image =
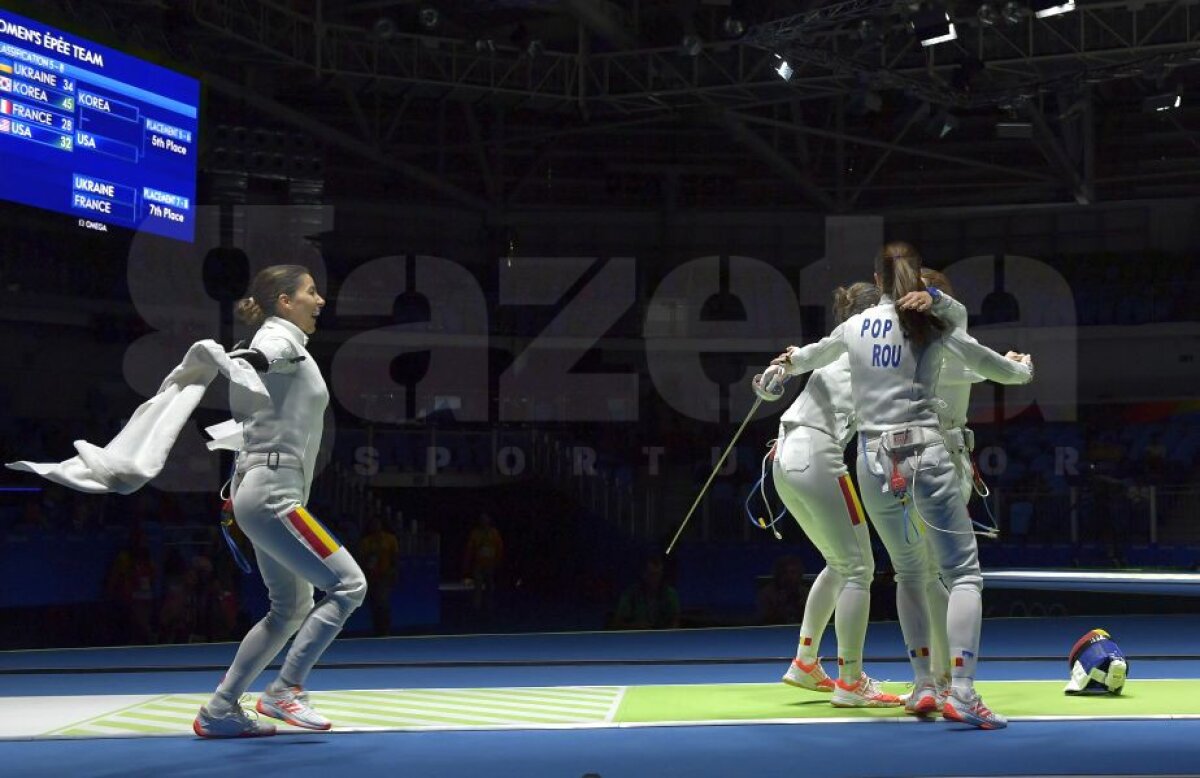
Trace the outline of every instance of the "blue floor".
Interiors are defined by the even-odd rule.
[[[445,732],[291,736],[245,741],[204,741],[184,737],[78,741],[7,742],[0,744],[5,776],[189,776],[283,774],[294,776],[387,775],[480,778],[493,776],[576,777],[592,772],[606,778],[652,776],[788,776],[835,776],[1190,775],[1200,769],[1200,721],[1126,722],[1103,721],[1081,723],[1047,722],[1022,723],[997,732],[980,732],[938,722],[895,725],[852,724],[727,726],[598,730]]]
[[[289,775],[396,774],[410,776],[623,776],[1168,775],[1200,772],[1200,721],[1095,721],[1091,722],[1018,722],[1003,732],[978,732],[946,723],[755,725],[544,731],[502,731],[293,735],[257,741],[217,742],[178,738],[0,742],[1,775],[178,776],[278,771],[282,759]],[[794,626],[661,632],[471,636],[349,640],[335,642],[309,683],[312,689],[743,682],[775,682],[795,648]],[[1133,617],[993,620],[985,624],[980,679],[1067,679],[1066,653],[1079,636],[1092,627],[1108,628],[1131,657],[1131,684],[1138,678],[1195,677],[1200,670],[1200,617]],[[0,653],[0,696],[196,692],[212,690],[235,649],[233,644],[11,652]],[[868,668],[876,677],[903,680],[909,676],[896,624],[872,624],[867,646]]]

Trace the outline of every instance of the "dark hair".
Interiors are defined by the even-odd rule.
[[[837,287],[833,293],[833,304],[836,323],[840,324],[852,316],[878,304],[882,293],[875,284],[866,282],[856,282],[847,287]]]
[[[253,327],[258,327],[269,315],[275,315],[278,300],[281,295],[293,296],[297,293],[304,275],[312,275],[304,265],[271,265],[258,272],[251,283],[248,296],[235,303],[235,314],[240,321]]]
[[[921,270],[921,279],[927,287],[932,286],[945,293],[954,296],[954,289],[949,279],[940,271],[924,267]]]
[[[913,291],[924,291],[925,285],[921,278],[921,257],[914,247],[907,242],[897,241],[885,244],[876,258],[875,269],[884,292],[890,295],[894,301]],[[896,310],[903,334],[919,346],[925,345],[947,327],[942,321],[926,312],[911,310]]]

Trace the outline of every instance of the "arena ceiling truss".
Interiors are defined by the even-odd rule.
[[[1039,19],[1029,2],[898,3],[893,0],[800,1],[686,0],[233,0],[56,0],[49,5],[136,48],[206,74],[210,129],[204,166],[217,171],[232,157],[214,154],[231,137],[212,128],[263,127],[309,134],[325,149],[324,190],[386,186],[398,174],[413,185],[404,189],[413,200],[433,199],[492,213],[539,207],[792,208],[832,214],[932,206],[1097,201],[1194,195],[1200,192],[1200,9],[1197,0],[1077,0],[1072,11]],[[921,31],[931,14],[954,24],[957,39],[925,47]]]

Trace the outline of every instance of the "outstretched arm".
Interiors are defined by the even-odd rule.
[[[230,358],[244,360],[259,373],[294,373],[298,363],[305,360],[305,356],[298,354],[293,344],[282,338],[276,337],[265,337],[254,342],[250,348],[241,348],[241,342],[228,352]]]
[[[944,343],[948,351],[962,361],[965,367],[986,379],[1009,385],[1026,384],[1033,379],[1033,367],[1030,355],[1011,352],[1004,356],[981,344],[974,338],[961,329],[956,329],[945,336]]]
[[[788,375],[799,375],[825,366],[833,362],[847,351],[843,335],[845,323],[839,325],[827,336],[819,341],[800,347],[790,346],[781,354],[772,360],[771,364],[783,366]]]

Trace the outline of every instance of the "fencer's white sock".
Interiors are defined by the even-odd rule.
[[[837,635],[839,656],[839,677],[845,684],[856,684],[862,672],[862,651],[869,619],[870,597],[869,591],[856,581],[846,582],[838,598],[835,616],[835,630]]]
[[[950,593],[947,616],[947,628],[950,654],[952,685],[956,690],[969,691],[973,686],[979,650],[982,609],[980,589],[967,585],[961,585],[953,588]]]
[[[842,576],[827,566],[817,576],[806,600],[796,657],[806,664],[811,664],[817,659],[822,636],[832,617],[844,584]]]
[[[929,630],[929,643],[932,672],[937,679],[949,678],[951,660],[949,656],[949,650],[947,634],[947,616],[949,592],[939,577],[935,575],[926,588]]]
[[[228,699],[218,691],[204,706],[205,710],[210,714],[217,717],[223,717],[232,711],[237,703]]]
[[[925,599],[925,580],[900,579],[896,582],[898,616],[913,672],[915,682],[920,683],[930,680],[931,670],[928,642],[928,615]]]
[[[290,687],[296,685],[288,681],[281,675],[272,680],[267,686],[266,689],[267,693],[276,694]]]

